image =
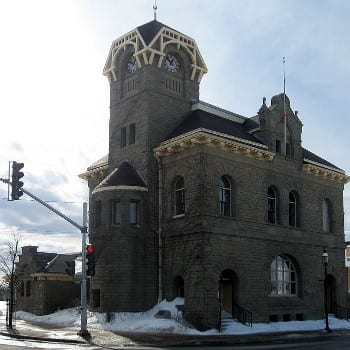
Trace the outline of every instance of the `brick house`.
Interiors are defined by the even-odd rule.
[[[91,308],[100,311],[144,311],[163,298],[184,297],[184,316],[199,329],[217,327],[223,314],[235,315],[238,308],[249,310],[256,322],[300,319],[318,319],[323,317],[323,267],[320,260],[324,248],[329,252],[328,281],[329,308],[334,303],[345,305],[347,287],[344,257],[343,186],[349,179],[341,169],[302,147],[302,124],[296,112],[292,110],[288,97],[284,94],[273,96],[269,106],[264,98],[257,114],[249,118],[200,101],[199,86],[207,67],[193,39],[156,21],[151,21],[129,32],[113,42],[104,69],[110,84],[109,154],[90,166],[80,177],[88,181],[90,193],[90,240],[96,250],[96,274],[91,281]]]
[[[38,252],[36,246],[24,246],[18,262],[16,265],[16,274],[18,281],[18,286],[16,304],[16,309],[40,315],[49,314],[61,309],[80,305],[80,286],[79,281],[75,279],[74,270],[74,264],[75,260],[79,254],[60,254],[54,253]],[[71,275],[65,270],[69,270],[72,274]]]

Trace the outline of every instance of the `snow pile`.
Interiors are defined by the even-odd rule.
[[[171,302],[163,301],[151,309],[145,312],[136,313],[124,312],[110,314],[108,323],[106,313],[102,313],[88,312],[88,328],[91,329],[111,331],[145,332],[156,333],[173,333],[199,335],[222,334],[229,335],[266,333],[296,331],[321,330],[325,328],[325,320],[298,321],[267,323],[254,323],[252,328],[234,321],[220,333],[214,329],[205,332],[201,332],[191,327],[187,323],[183,321],[181,313],[177,310],[176,305],[182,305],[185,301],[181,298],[176,298]],[[22,311],[17,311],[17,318],[33,323],[63,327],[72,326],[80,328],[80,313],[79,308],[73,308],[71,309],[61,310],[49,315],[38,316]],[[350,322],[330,316],[329,319],[331,329],[350,329]],[[161,310],[168,310],[171,315],[171,319],[162,319],[154,316]]]

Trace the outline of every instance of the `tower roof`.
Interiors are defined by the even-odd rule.
[[[166,26],[160,22],[154,20],[138,27],[137,28],[145,43],[147,45],[151,42],[161,29]]]
[[[115,187],[119,186],[128,187],[143,188],[147,188],[146,184],[133,166],[128,162],[126,161],[122,163],[113,171],[96,187],[94,191],[99,191],[104,188],[109,187]]]
[[[117,39],[112,43],[106,63],[103,70],[103,74],[107,76],[110,81],[117,81],[117,69],[116,60],[119,54],[125,50],[128,46],[132,46],[134,50],[134,55],[139,68],[146,65],[156,64],[159,67],[161,67],[168,45],[173,44],[177,45],[178,49],[184,50],[189,56],[191,60],[191,79],[200,82],[203,75],[207,72],[207,68],[196,44],[195,40],[155,20],[153,20],[138,27]]]

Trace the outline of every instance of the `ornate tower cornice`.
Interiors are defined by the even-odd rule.
[[[183,49],[189,56],[191,60],[191,80],[195,80],[199,83],[204,75],[208,70],[196,44],[195,40],[168,27],[154,20],[129,32],[123,36],[117,39],[112,43],[106,63],[103,70],[103,74],[107,76],[110,81],[117,81],[117,72],[116,59],[121,51],[126,49],[130,44],[134,49],[134,54],[138,67],[155,64],[161,68],[165,55],[166,47],[171,44],[175,44],[178,49]]]

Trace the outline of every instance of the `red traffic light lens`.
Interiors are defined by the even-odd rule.
[[[88,254],[90,254],[94,253],[94,249],[92,245],[87,245],[86,249]]]

